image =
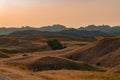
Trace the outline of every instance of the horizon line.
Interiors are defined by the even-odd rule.
[[[82,27],[86,27],[91,25],[100,26],[104,26],[102,25],[107,26],[113,27],[120,26],[120,25],[115,25],[103,24],[98,24],[100,25],[95,24],[91,24],[83,26],[77,27],[72,27],[61,24],[51,24],[53,25],[49,25],[39,26],[34,26],[28,25],[16,26],[0,26],[0,28],[20,28],[27,27],[36,28],[49,27],[49,26],[52,27],[54,25],[61,25],[66,27],[67,28],[77,28],[75,29]]]

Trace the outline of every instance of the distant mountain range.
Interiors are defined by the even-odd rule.
[[[82,27],[78,28],[78,30],[82,30],[93,31],[101,31],[108,34],[113,35],[120,35],[120,26],[114,26],[112,27],[108,25],[103,25],[99,26],[93,25],[88,25],[90,26]]]
[[[69,30],[64,30],[57,32],[51,32],[45,31],[31,30],[17,31],[14,32],[9,35],[31,35],[38,34],[48,36],[63,36],[76,37],[80,38],[83,37],[88,37],[101,36],[106,36],[110,35],[100,31],[92,31],[82,30],[80,31],[76,29],[67,29]]]
[[[0,28],[0,35],[6,35],[16,31],[20,31],[31,30],[46,31],[53,32],[58,32],[63,30],[67,30],[68,28],[62,25],[56,24],[58,25],[46,26],[45,26],[38,28],[27,26],[24,27],[24,26],[20,28],[6,28],[4,27]]]
[[[97,25],[90,25],[83,27],[81,27],[77,29],[72,28],[68,28],[62,25],[57,24],[57,25],[50,26],[46,26],[38,28],[31,27],[29,26],[18,28],[0,28],[0,35],[6,35],[11,33],[12,34],[19,34],[17,33],[22,34],[33,34],[37,33],[47,35],[47,34],[52,35],[65,35],[69,36],[67,35],[71,36],[73,35],[76,36],[98,36],[111,35],[115,35],[120,36],[120,26],[116,26],[112,27],[107,25],[95,26]]]

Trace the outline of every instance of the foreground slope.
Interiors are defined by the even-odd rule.
[[[29,57],[25,57],[17,58],[9,60],[6,61],[7,64],[13,66],[13,67],[16,66],[23,69],[24,67],[24,69],[28,69],[32,71],[38,71],[53,70],[68,69],[73,70],[81,70],[85,71],[83,70],[88,71],[102,71],[102,69],[96,67],[83,62],[78,62],[71,60],[59,57],[54,57],[50,56],[40,57],[31,56]]]
[[[2,52],[0,52],[0,58],[8,58],[10,57],[6,54]]]
[[[47,80],[67,80],[65,79],[70,80],[119,80],[120,78],[120,74],[111,73],[107,72],[107,73],[100,72],[96,72],[82,71],[68,70],[62,70],[54,71],[56,70],[52,71],[47,71],[39,73],[37,73],[38,75]]]
[[[0,75],[4,75],[13,80],[67,80],[65,79],[74,80],[120,80],[120,74],[114,73],[111,72],[120,72],[120,62],[119,64],[120,56],[119,58],[120,52],[120,37],[97,37],[98,39],[97,41],[91,42],[92,41],[88,42],[85,41],[81,42],[81,39],[76,38],[64,37],[58,37],[42,36],[34,35],[34,39],[33,36],[23,36],[19,35],[21,36],[3,36],[2,39],[0,47],[2,49],[8,50],[9,48],[12,49],[26,48],[30,47],[32,47],[25,44],[28,41],[28,44],[32,44],[32,46],[35,45],[34,48],[38,48],[35,46],[41,46],[41,43],[43,43],[48,39],[52,39],[56,38],[62,42],[62,43],[67,45],[67,48],[60,50],[55,50],[46,51],[48,50],[43,50],[43,52],[34,50],[36,51],[24,52],[19,52],[19,50],[16,54],[12,53],[12,56],[9,52],[7,53],[3,53],[4,51],[0,53],[7,55],[10,55],[10,58],[5,58],[0,59]],[[107,68],[107,72],[101,72],[101,66],[106,68]],[[8,40],[4,42],[7,44],[1,44],[5,41],[4,40]],[[15,45],[14,43],[14,39],[15,39]],[[100,67],[93,66],[96,65]],[[16,43],[17,42],[16,40],[18,40],[18,43]],[[7,39],[4,38],[6,37]],[[9,41],[10,41],[10,43],[8,42]],[[24,43],[25,45],[23,46]],[[103,71],[103,67],[102,70]]]
[[[4,75],[5,76],[11,80],[67,80],[65,79],[74,80],[120,80],[120,74],[108,72],[98,72],[86,71],[70,70],[54,70],[50,71],[34,72],[28,72],[24,71],[14,68],[9,67],[8,69],[3,68],[5,69],[0,68],[0,74]]]

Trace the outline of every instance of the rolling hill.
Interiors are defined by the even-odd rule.
[[[8,58],[10,57],[6,54],[2,52],[0,52],[0,58]]]
[[[20,35],[8,35],[0,36],[0,75],[2,75],[6,76],[11,79],[20,80],[65,80],[70,78],[70,80],[95,80],[119,80],[120,78],[120,73],[119,75],[120,69],[120,61],[120,37],[118,36],[103,36],[87,37],[81,36],[83,37],[57,36],[49,36],[38,34],[33,34],[33,33],[29,35],[18,34]],[[67,46],[67,48],[59,50],[51,50],[49,46],[46,43],[47,40],[51,40],[52,39],[56,39],[58,40],[63,44]],[[76,29],[74,33],[73,29],[72,28],[73,34],[76,33]],[[65,31],[67,32],[62,34],[66,34],[70,32]]]
[[[80,49],[80,48],[76,50],[72,51],[72,53],[69,53],[65,55],[64,56],[70,59],[76,60],[79,61],[84,61],[98,66],[102,66],[108,68],[112,68],[119,65],[120,63],[119,64],[120,56],[119,58],[120,52],[120,37],[107,37],[103,39],[90,44],[85,46],[84,47]]]
[[[28,56],[26,57],[17,58],[13,59],[10,59],[6,61],[5,62],[10,65],[16,66],[20,68],[28,69],[36,72],[37,71],[53,70],[59,70],[64,69],[75,70],[90,71],[104,71],[101,69],[96,67],[83,62],[78,62],[71,60],[60,57],[47,56],[43,57],[39,56],[40,57],[36,56]],[[26,61],[30,60],[29,61],[29,62]]]

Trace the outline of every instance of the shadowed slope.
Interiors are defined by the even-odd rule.
[[[114,66],[118,64],[119,64],[119,59],[120,61],[119,55],[120,55],[119,51],[120,45],[120,37],[107,37],[109,38],[105,38],[99,41],[92,44],[88,45],[87,46],[82,48],[83,49],[78,50],[78,52],[74,52],[70,54],[65,55],[65,57],[75,60],[85,61],[90,63],[94,63],[95,64],[100,63],[100,65],[109,67],[110,66]]]
[[[2,52],[0,52],[0,58],[8,58],[10,57],[6,54]]]
[[[93,70],[93,71],[98,69],[94,67],[85,63],[81,62],[82,63],[78,62],[77,62],[70,60],[62,58],[54,57],[46,56],[48,57],[44,57],[40,59],[39,58],[36,62],[35,60],[34,62],[29,64],[30,67],[28,68],[34,69],[32,70],[36,69],[36,71],[43,70],[55,70],[64,69],[68,69],[83,70]]]
[[[20,66],[21,68],[21,65],[23,69],[23,67],[25,68],[33,71],[37,71],[50,70],[55,70],[66,69],[81,70],[94,71],[98,71],[102,70],[98,68],[90,65],[86,63],[82,62],[78,62],[71,60],[63,58],[58,57],[46,56],[44,57],[32,57],[34,58],[30,57],[19,58],[7,61],[7,62],[9,65]]]
[[[119,65],[115,67],[114,67],[107,71],[110,72],[115,72],[120,73],[120,65]]]

